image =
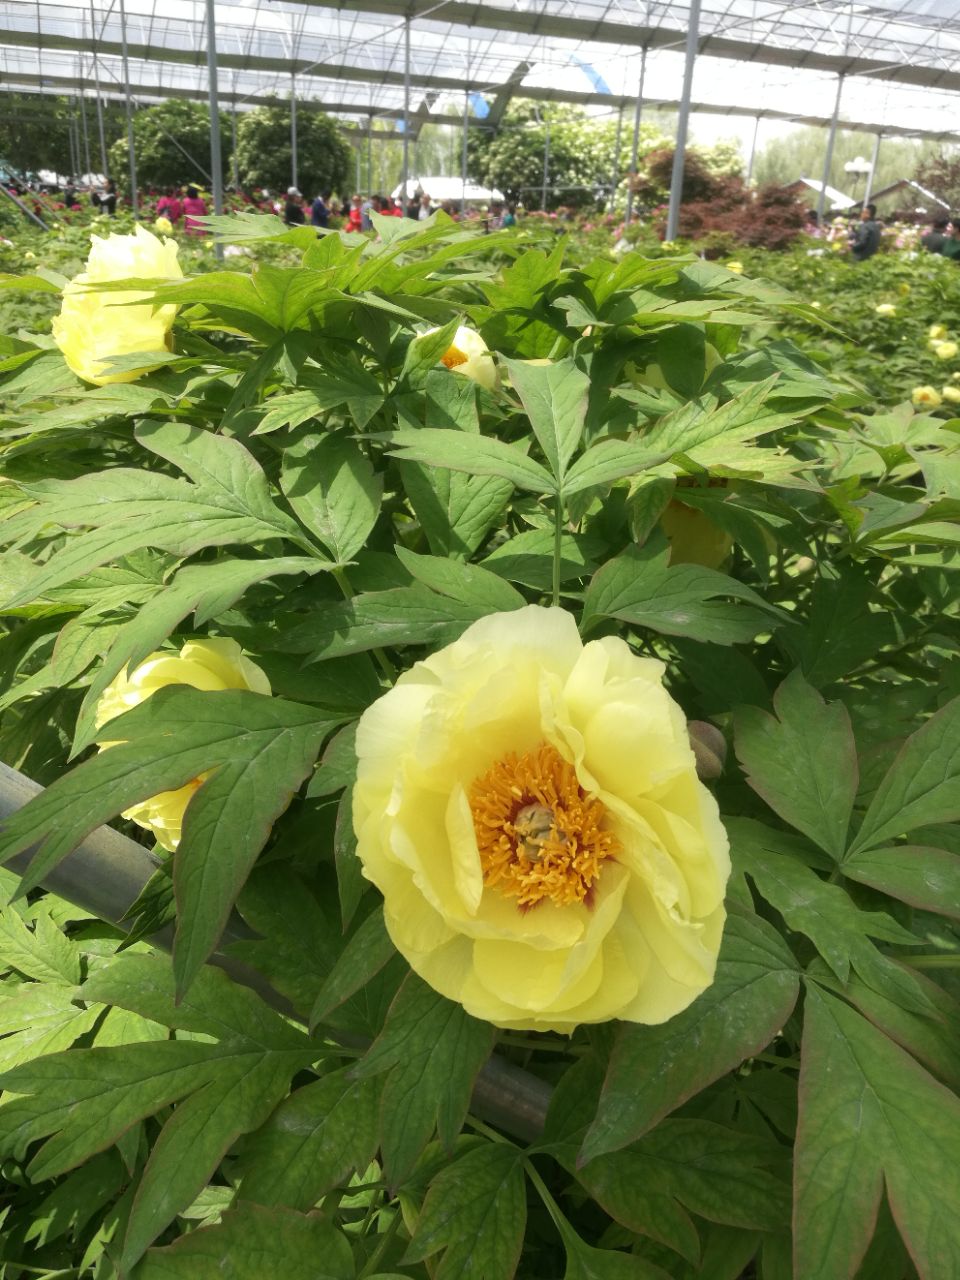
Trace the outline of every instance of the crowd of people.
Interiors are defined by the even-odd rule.
[[[424,221],[440,209],[457,222],[464,216],[470,220],[480,220],[486,230],[497,230],[517,225],[516,206],[495,200],[486,209],[478,210],[472,206],[461,208],[461,202],[447,199],[436,203],[427,192],[418,189],[407,201],[380,194],[355,194],[350,197],[339,197],[326,190],[309,200],[296,185],[291,185],[282,198],[273,197],[267,189],[257,189],[249,193],[227,188],[227,204],[231,209],[244,208],[276,213],[288,226],[311,225],[320,229],[340,229],[357,232],[374,231],[372,214]],[[213,211],[210,196],[195,185],[169,187],[161,192],[140,192],[140,203],[143,210],[169,223],[171,231],[179,231],[192,236],[203,236],[207,232],[199,220]],[[101,215],[115,216],[121,196],[113,179],[83,189],[71,178],[57,191],[44,192],[67,210],[77,212],[89,203]],[[21,198],[29,197],[33,192],[11,183],[11,192]]]
[[[327,228],[337,219],[344,229],[357,232],[372,231],[374,227],[372,213],[424,222],[440,209],[457,222],[461,217],[461,208],[457,202],[447,199],[435,205],[428,192],[417,192],[404,202],[382,194],[365,195],[357,193],[349,199],[337,200],[330,191],[319,193],[310,203],[296,186],[290,186],[281,209],[278,202],[274,209],[288,225],[302,225],[308,222],[319,228]],[[489,230],[517,225],[514,205],[505,206],[495,200],[483,218]]]

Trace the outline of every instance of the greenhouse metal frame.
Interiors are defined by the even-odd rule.
[[[292,184],[297,185],[295,102],[310,101],[353,125],[358,148],[363,138],[396,138],[403,150],[402,177],[410,176],[409,144],[426,121],[496,129],[512,96],[633,114],[632,169],[643,108],[673,109],[678,115],[676,159],[667,234],[675,234],[688,121],[693,111],[782,120],[828,127],[824,182],[839,126],[885,135],[957,141],[960,133],[941,124],[951,119],[960,85],[960,6],[948,0],[801,0],[425,0],[106,0],[0,0],[0,80],[9,89],[95,98],[99,112],[104,98],[125,100],[130,140],[134,107],[172,97],[209,99],[211,104],[241,110],[278,96],[291,98]],[[210,156],[216,206],[221,202],[219,156]],[[135,153],[130,146],[131,184],[136,188]]]

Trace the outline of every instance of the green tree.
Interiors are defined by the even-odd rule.
[[[25,93],[4,93],[3,109],[0,115],[0,161],[12,172],[19,175],[47,168],[66,177],[74,167],[70,139],[70,129],[76,113],[66,98]],[[88,117],[88,127],[92,122]]]
[[[237,126],[237,164],[241,183],[246,187],[264,187],[274,190],[284,190],[292,181],[291,126],[289,101],[279,101],[261,106],[241,116]],[[298,184],[310,197],[323,189],[343,193],[348,185],[353,157],[351,148],[342,136],[335,121],[311,104],[297,101]]]
[[[142,187],[162,188],[190,183],[208,185],[210,165],[210,117],[208,105],[200,102],[172,99],[137,112],[133,118],[134,143],[138,184]],[[128,182],[129,167],[126,131],[110,147],[109,160],[112,174],[122,187]],[[220,129],[224,171],[229,171],[230,147],[229,119],[221,114]]]
[[[785,185],[802,176],[821,180],[828,136],[826,129],[811,126],[803,128],[771,142],[758,151],[752,175],[759,185],[770,184]],[[934,144],[902,139],[883,139],[872,189],[878,190],[901,179],[914,179],[921,163],[936,152]],[[871,160],[874,144],[874,135],[855,131],[838,131],[831,165],[830,184],[855,197],[863,196],[863,179],[854,180],[844,171],[844,164],[858,156]]]
[[[468,154],[469,176],[484,185],[501,189],[510,200],[520,200],[529,208],[542,208],[544,157],[549,127],[548,193],[547,204],[550,209],[562,205],[585,205],[593,202],[597,189],[609,184],[614,163],[615,121],[595,119],[576,107],[537,104],[519,99],[509,106],[496,133],[471,129]]]

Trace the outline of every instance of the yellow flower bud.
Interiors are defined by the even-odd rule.
[[[154,226],[157,231],[165,235],[171,235],[174,229],[172,224],[169,219],[162,215],[155,218]]]
[[[660,524],[670,543],[670,564],[696,564],[716,570],[726,559],[733,547],[733,539],[703,512],[674,499],[668,505],[660,517]]]
[[[466,326],[460,326],[456,331],[453,340],[441,359],[441,363],[453,372],[469,378],[491,391],[497,391],[500,386],[500,376],[492,354],[480,334]],[[426,331],[423,336],[437,331],[437,326]]]
[[[106,689],[97,704],[96,723],[98,728],[144,701],[164,686],[182,684],[207,692],[235,689],[244,689],[269,696],[272,691],[265,672],[244,655],[238,643],[229,639],[206,639],[186,642],[178,655],[167,651],[155,651],[131,673],[121,672]],[[175,851],[180,841],[184,813],[190,800],[207,775],[203,774],[183,787],[158,794],[124,811],[123,816],[152,832],[158,843],[169,852]],[[100,750],[106,750],[118,743],[102,743]]]
[[[942,399],[949,403],[956,404],[960,403],[960,387],[949,384],[942,387],[941,392]]]
[[[896,316],[897,312],[895,305],[888,303],[876,305],[875,310],[877,315],[887,318]]]
[[[928,338],[932,340],[940,340],[945,338],[947,333],[946,327],[941,324],[937,323],[931,325],[928,330]]]
[[[742,274],[744,270],[744,266],[740,261],[734,260],[726,263],[726,269],[737,274]]]
[[[134,370],[112,374],[104,373],[110,357],[141,352],[156,352],[164,348],[177,310],[176,306],[126,305],[146,296],[138,292],[98,292],[88,287],[131,277],[154,278],[183,277],[177,260],[178,246],[174,240],[162,241],[139,225],[134,234],[93,238],[86,269],[65,286],[60,314],[52,322],[52,335],[74,374],[97,385],[135,381],[145,370]]]

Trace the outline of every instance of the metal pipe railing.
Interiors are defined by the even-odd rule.
[[[107,826],[97,828],[44,878],[43,885],[48,890],[94,914],[98,918],[124,928],[124,917],[157,867],[159,861],[141,845]],[[552,1088],[535,1076],[494,1054],[482,1069],[476,1081],[470,1108],[476,1116],[519,1138],[532,1141],[542,1132]],[[235,912],[228,921],[219,948],[209,961],[222,969],[235,981],[256,991],[268,1004],[297,1021],[306,1021],[256,970],[223,951],[231,943],[256,936]],[[0,762],[0,825],[42,790],[37,783]],[[21,875],[27,870],[36,850],[30,849],[10,860],[8,866]],[[150,937],[151,944],[168,951],[172,945],[173,929],[169,927]]]

